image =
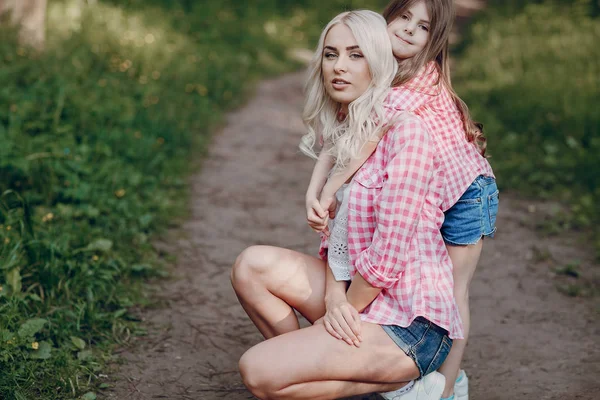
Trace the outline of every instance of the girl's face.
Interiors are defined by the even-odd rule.
[[[372,79],[368,63],[360,49],[352,32],[346,25],[341,23],[332,27],[327,34],[324,43],[324,48],[322,58],[322,66],[323,82],[328,95],[335,101],[343,105],[347,105],[362,95],[367,89]]]
[[[408,59],[413,57],[423,50],[426,45],[429,38],[429,16],[425,1],[422,0],[414,4],[407,10],[388,25],[388,32],[392,45],[393,53],[396,58],[400,60]]]

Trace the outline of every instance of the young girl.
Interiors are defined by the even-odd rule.
[[[452,265],[439,230],[444,219],[441,204],[449,201],[444,188],[444,172],[431,135],[424,123],[414,115],[382,107],[395,74],[395,64],[384,18],[368,10],[340,14],[324,29],[312,63],[307,88],[306,117],[310,142],[314,143],[317,129],[326,137],[337,137],[331,143],[338,162],[343,165],[356,158],[365,141],[380,140],[377,148],[351,182],[348,199],[348,245],[351,262],[351,284],[336,281],[323,260],[291,250],[269,246],[252,246],[242,252],[232,268],[232,285],[244,309],[267,340],[249,349],[240,359],[240,370],[244,383],[258,398],[330,399],[377,391],[398,390],[415,378],[434,376],[420,391],[427,399],[438,400],[443,390],[445,378],[436,372],[449,353],[453,337],[462,337],[462,328],[452,290]],[[344,315],[351,308],[363,313],[348,316],[359,335],[349,346],[334,338],[324,327],[326,313]],[[300,330],[294,310],[299,312],[315,325]],[[383,120],[391,121],[386,135],[379,134]],[[338,120],[338,110],[343,110],[347,117]]]
[[[468,400],[467,378],[463,371],[456,380],[470,326],[468,295],[468,288],[482,249],[481,237],[493,236],[498,203],[498,193],[491,167],[482,156],[485,150],[485,142],[478,127],[470,120],[467,108],[450,86],[448,55],[448,39],[454,15],[452,1],[403,1],[391,2],[384,12],[394,54],[401,67],[394,82],[395,87],[386,102],[385,107],[408,110],[419,116],[435,139],[446,174],[445,189],[450,192],[449,201],[444,205],[445,217],[442,232],[450,256],[453,262],[454,292],[464,326],[464,340],[455,340],[450,354],[440,370],[446,377],[445,397],[452,399],[456,383],[457,399]],[[348,186],[346,182],[370,155],[378,143],[372,142],[364,146],[360,156],[352,160],[344,170],[338,166],[326,180],[327,168],[334,164],[334,156],[326,149],[322,151],[314,171],[306,196],[309,226],[330,236],[322,245],[322,254],[328,249],[328,261],[337,279],[349,279],[342,266],[348,262],[347,251],[344,255],[344,233],[346,206],[342,193],[347,194]],[[335,337],[356,339],[356,332],[344,333],[353,329],[343,319],[335,322],[326,319],[326,327]],[[337,213],[335,221],[326,222]],[[337,190],[338,201],[332,201]],[[336,203],[341,205],[336,212]]]

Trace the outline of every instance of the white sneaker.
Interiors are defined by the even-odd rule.
[[[444,389],[445,383],[445,378],[440,372],[433,372],[416,381],[412,389],[405,393],[397,394],[398,391],[379,393],[385,400],[439,400]]]
[[[469,400],[468,389],[468,378],[464,370],[460,370],[454,388],[455,400]]]

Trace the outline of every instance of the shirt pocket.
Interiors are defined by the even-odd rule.
[[[349,213],[359,216],[366,217],[373,217],[375,210],[377,198],[381,191],[385,181],[384,171],[376,169],[361,168],[354,177],[348,204]]]

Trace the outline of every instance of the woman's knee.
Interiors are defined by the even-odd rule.
[[[260,268],[260,261],[264,258],[265,246],[251,246],[242,251],[235,261],[231,271],[230,278],[233,286],[236,290],[240,288],[256,279]]]
[[[264,400],[277,398],[276,394],[278,390],[274,377],[274,371],[269,370],[268,366],[261,362],[261,358],[258,350],[254,348],[251,348],[243,354],[239,362],[239,370],[244,384],[253,395]]]

